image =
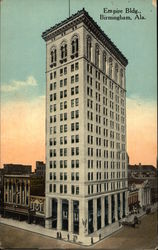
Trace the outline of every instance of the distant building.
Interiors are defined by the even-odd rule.
[[[145,178],[156,177],[157,172],[156,168],[152,165],[141,165],[141,163],[138,164],[140,165],[128,165],[128,178]]]
[[[4,198],[4,169],[0,169],[0,214],[4,213],[3,212]]]
[[[27,220],[29,224],[30,223],[34,222],[44,225],[44,216],[43,214],[45,210],[44,209],[44,204],[43,200],[45,195],[45,180],[44,178],[40,178],[33,174],[20,174],[5,174],[4,177],[4,217],[9,217],[21,220]],[[32,203],[32,197],[35,196],[37,201],[38,198],[41,205],[40,210],[41,212],[44,211],[40,214],[36,214],[33,208]]]
[[[46,164],[42,161],[36,161],[36,167],[35,172],[37,176],[43,176],[44,177],[45,176]]]
[[[139,209],[139,204],[138,193],[139,191],[134,182],[130,187],[129,185],[128,198],[128,202],[129,212],[133,212],[138,209]]]
[[[147,180],[150,186],[151,192],[151,203],[157,202],[158,198],[157,181],[157,169],[152,165],[141,165],[141,163],[138,165],[128,165],[128,180],[129,186],[131,183],[140,184],[138,183],[143,183]]]
[[[41,195],[30,195],[30,209],[31,219],[30,221],[31,223],[40,224],[44,226],[45,224],[45,196]]]
[[[4,174],[31,174],[32,170],[32,166],[30,165],[14,164],[10,163],[12,164],[4,164]]]
[[[140,203],[141,208],[142,207],[145,207],[151,204],[151,189],[150,184],[148,180],[146,180],[146,181],[138,183],[136,183],[136,189],[137,187],[139,191],[138,195],[138,199]]]

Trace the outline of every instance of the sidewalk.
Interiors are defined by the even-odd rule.
[[[0,217],[0,223],[8,225],[14,227],[18,228],[31,232],[46,236],[56,239],[57,239],[57,230],[48,229],[41,226],[32,224],[28,224],[27,222],[21,222],[16,220],[4,218]],[[82,242],[74,242],[72,237],[69,241],[70,243],[74,243],[80,245],[91,245],[91,237],[93,237],[93,243],[95,243],[102,239],[106,238],[105,237],[109,238],[114,232],[116,232],[124,227],[121,225],[120,225],[118,221],[111,225],[99,230],[99,231],[93,233],[82,239]],[[134,216],[141,217],[142,217],[147,213],[141,209],[140,210],[139,214],[132,214],[125,218],[126,221],[132,221],[134,218]],[[62,240],[68,242],[68,237],[67,239],[68,232],[64,231],[61,231],[62,235]],[[153,204],[155,205],[151,206],[151,213],[155,211],[156,211],[158,205],[157,204]]]
[[[139,213],[129,214],[127,217],[122,220],[123,221],[132,222],[133,221],[135,216],[138,216],[136,217],[140,218],[145,215],[146,215],[146,210],[144,211],[141,207],[139,210]],[[150,205],[151,211],[151,213],[155,211],[156,211],[156,210],[158,207],[158,203],[154,203],[153,205]]]

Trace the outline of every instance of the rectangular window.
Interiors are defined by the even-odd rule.
[[[60,193],[63,193],[63,185],[60,185]]]
[[[65,67],[64,70],[64,75],[67,74],[67,67]]]
[[[67,193],[67,185],[64,185],[64,193]]]
[[[63,69],[61,67],[60,72],[60,76],[64,75],[63,74]]]
[[[79,68],[79,63],[77,63],[79,62],[75,63],[75,70],[78,70]]]
[[[49,184],[49,192],[52,192],[52,184]]]
[[[73,172],[72,174],[71,172],[71,180],[74,181],[75,180],[74,176],[75,177]]]
[[[79,192],[79,187],[77,185],[76,189],[76,193],[78,196]]]
[[[74,93],[74,88],[71,88],[71,95],[74,95],[75,91]]]
[[[71,193],[74,194],[75,192],[75,188],[72,184],[71,189]]]
[[[71,107],[74,107],[74,99],[72,99],[71,102]]]
[[[67,78],[65,78],[64,81],[64,86],[67,86]]]
[[[75,100],[75,105],[78,106],[79,104],[79,99],[77,97]]]
[[[79,75],[77,75],[79,74],[75,75],[75,82],[78,82],[79,80]]]
[[[60,80],[60,87],[63,87],[63,80]]]
[[[64,168],[67,168],[67,160],[64,160]]]
[[[71,67],[71,72],[75,71],[74,70],[74,64],[72,64]]]
[[[71,82],[73,85],[74,81],[74,76],[71,76]]]

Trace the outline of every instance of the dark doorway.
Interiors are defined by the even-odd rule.
[[[112,195],[111,198],[111,211],[112,223],[116,222],[115,221],[115,202],[114,195]]]
[[[108,196],[106,196],[105,199],[105,226],[109,225],[108,224]]]
[[[98,198],[97,201],[97,229],[98,231],[101,227],[101,198]]]
[[[125,216],[125,192],[123,192],[123,219]]]
[[[62,200],[62,230],[64,230],[68,231],[68,208],[69,208],[68,204],[68,200]]]
[[[57,199],[53,198],[55,199],[52,199],[52,228],[57,228]]]
[[[118,215],[118,219],[119,221],[121,217],[120,216],[120,194],[117,194],[117,198],[118,210],[117,211]]]
[[[73,201],[73,233],[78,234],[79,234],[79,201]]]
[[[93,223],[93,200],[89,200],[88,203],[88,232],[89,234],[94,232]]]

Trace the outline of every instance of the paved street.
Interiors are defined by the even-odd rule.
[[[29,248],[52,249],[63,249],[65,248],[70,249],[74,248],[75,249],[80,248],[85,249],[90,248],[105,249],[118,249],[122,250],[127,249],[133,250],[138,249],[136,250],[147,249],[155,249],[156,245],[158,246],[157,237],[157,216],[156,211],[155,213],[144,216],[140,225],[135,228],[125,227],[118,232],[94,245],[90,247],[85,247],[78,245],[58,240],[48,237],[16,228],[6,225],[0,223],[0,247],[9,248]]]

